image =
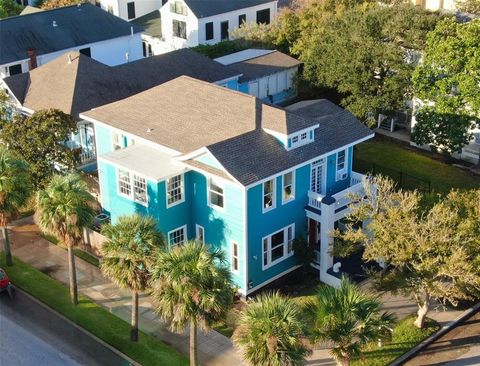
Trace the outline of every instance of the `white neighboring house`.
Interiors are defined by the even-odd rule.
[[[230,33],[244,22],[270,23],[277,15],[277,0],[168,0],[160,9],[135,21],[139,25],[147,29],[143,37],[148,56],[149,50],[155,55],[186,47],[192,47],[202,44],[215,44],[223,40],[229,39]]]
[[[77,51],[105,64],[111,66],[117,65],[143,58],[142,51],[141,28],[106,12],[91,4],[82,4],[7,18],[0,20],[0,78],[26,72],[41,65],[53,60],[67,51]]]
[[[451,155],[455,158],[470,162],[474,164],[480,164],[480,128],[476,127],[471,130],[472,138],[469,144],[463,147],[462,151],[459,153],[454,153]],[[412,132],[413,131],[417,122],[415,116],[415,112],[423,106],[425,102],[415,97],[413,99],[413,113],[411,123]],[[427,145],[418,145],[413,142],[410,142],[411,145],[427,150],[431,148]]]
[[[136,0],[138,1],[130,0],[96,0],[96,4],[104,10],[125,20],[131,20],[135,19],[160,8],[167,0]]]
[[[435,11],[439,11],[441,10],[445,11],[454,12],[457,10],[456,7],[457,0],[411,0],[411,2],[415,5],[427,10]]]

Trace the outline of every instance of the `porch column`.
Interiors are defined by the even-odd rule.
[[[333,266],[333,258],[330,253],[329,253],[333,244],[333,239],[331,236],[332,231],[334,230],[335,214],[335,207],[336,199],[330,196],[327,196],[322,199],[321,206],[321,221],[320,244],[320,279],[321,281],[327,270]],[[323,281],[324,282],[329,282],[327,281]]]

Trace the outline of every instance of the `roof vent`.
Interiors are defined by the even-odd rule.
[[[52,26],[55,27],[57,27],[57,23],[54,19],[52,22]]]
[[[68,56],[68,62],[67,60],[68,64],[70,64],[72,63],[72,59],[70,53]]]
[[[153,129],[151,128],[147,128],[146,132],[149,133],[153,131]]]

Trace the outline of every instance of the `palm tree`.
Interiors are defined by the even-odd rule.
[[[315,301],[309,304],[308,308],[313,320],[312,342],[324,341],[333,343],[331,353],[338,365],[348,366],[354,356],[360,355],[363,346],[372,341],[385,338],[390,335],[390,328],[394,321],[394,316],[386,312],[381,312],[382,305],[378,298],[370,294],[362,292],[358,285],[352,283],[344,277],[339,288],[335,288],[324,285],[319,288]]]
[[[102,272],[120,287],[130,289],[132,296],[131,340],[135,342],[138,341],[138,295],[139,291],[145,291],[150,279],[150,270],[159,250],[163,245],[162,237],[156,226],[156,221],[152,218],[135,214],[133,215],[120,217],[115,225],[108,224],[102,227],[102,234],[108,238],[102,245],[101,250],[102,257],[101,266]]]
[[[309,344],[304,335],[304,324],[301,319],[298,305],[291,299],[282,296],[277,292],[260,295],[250,304],[239,319],[239,325],[234,335],[234,341],[243,352],[244,359],[252,365],[265,366],[289,366],[304,365],[307,357],[311,352]]]
[[[92,206],[94,199],[88,192],[86,185],[78,174],[72,173],[65,176],[54,176],[43,191],[39,191],[37,195],[37,205],[39,212],[39,225],[44,231],[57,237],[63,245],[67,246],[68,252],[70,293],[71,301],[75,306],[78,302],[75,261],[73,249],[74,245],[81,239],[83,228],[87,226],[92,222],[94,213]]]
[[[222,250],[210,250],[208,246],[200,242],[191,241],[183,245],[176,246],[170,250],[160,254],[155,264],[153,272],[152,293],[157,313],[165,320],[169,320],[172,331],[182,333],[188,324],[190,328],[190,365],[197,366],[197,327],[205,331],[209,330],[212,323],[224,317],[233,299],[234,292],[231,280],[231,275]]]
[[[32,192],[31,182],[29,168],[25,161],[14,156],[4,146],[0,146],[0,225],[4,239],[4,246],[7,266],[13,265],[11,250],[7,227],[10,217],[22,206],[27,202]]]

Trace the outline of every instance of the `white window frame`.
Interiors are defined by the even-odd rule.
[[[166,203],[166,207],[169,208],[177,205],[184,202],[185,200],[185,190],[184,177],[184,173],[168,177],[165,181],[165,189]],[[179,175],[180,177],[180,190],[181,198],[178,200],[171,203],[169,203],[169,184],[171,179],[178,177]]]
[[[148,182],[146,178],[140,175],[133,173],[131,173],[131,179],[133,191],[133,199],[134,201],[146,206],[148,205]],[[144,191],[144,196],[145,200],[143,201],[138,198],[139,197],[143,196],[143,194],[141,195],[136,193],[136,189],[140,189]]]
[[[282,204],[285,204],[294,200],[295,198],[295,170],[294,170],[287,172],[282,175]],[[291,186],[291,197],[287,199],[286,200],[285,193],[285,177],[287,174],[291,174],[292,175]]]
[[[148,182],[147,178],[137,173],[121,167],[117,167],[116,170],[117,194],[141,205],[148,207],[149,198],[148,195]],[[144,180],[145,188],[145,201],[140,200],[136,198],[135,187],[136,187],[135,182],[137,177],[137,181]],[[120,171],[127,173],[128,181],[122,181],[129,186],[129,192],[128,194],[121,191],[120,176]]]
[[[237,242],[236,241],[232,241],[231,244],[231,271],[234,273],[239,273],[240,264],[239,261],[239,246]],[[236,256],[235,253],[235,247],[236,249]],[[236,269],[235,266],[235,262],[236,264]]]
[[[178,245],[182,245],[183,244],[188,240],[187,235],[187,225],[183,225],[168,232],[167,235],[167,240],[169,248],[172,248]],[[182,230],[183,232],[184,240],[176,244],[171,245],[171,240],[170,236],[176,232]]]
[[[225,184],[219,180],[212,177],[207,177],[207,202],[208,206],[222,211],[225,210],[226,203],[225,188]],[[215,194],[222,196],[223,200],[223,206],[219,206],[211,202],[211,194],[212,190]],[[222,193],[215,191],[211,189],[211,185],[212,181],[215,186],[216,186],[222,189]]]
[[[262,250],[262,270],[265,270],[285,260],[290,257],[294,254],[293,247],[293,241],[295,238],[295,222],[266,236],[262,238],[261,246]],[[280,247],[280,245],[283,245],[283,255],[272,262],[272,250],[271,241],[272,237],[283,231],[284,233],[284,243],[278,245],[274,248]],[[265,263],[265,255],[267,258],[267,263]],[[289,232],[292,235],[289,238]],[[265,249],[265,243],[268,246]]]
[[[262,183],[262,202],[261,200],[262,206],[262,212],[265,213],[270,211],[276,208],[276,177]],[[265,195],[266,197],[265,190],[265,184],[270,182],[273,182],[271,196],[272,194],[272,205],[269,207],[265,207]]]
[[[198,224],[196,224],[196,240],[198,240],[205,244],[205,232],[204,227]],[[202,238],[200,241],[200,231],[202,234]]]
[[[342,176],[348,172],[348,166],[349,162],[348,157],[348,148],[341,150],[336,153],[335,157],[336,181],[338,181],[343,180]],[[339,161],[339,155],[342,151],[345,153],[344,157],[343,168],[339,169],[339,164],[338,159]]]

